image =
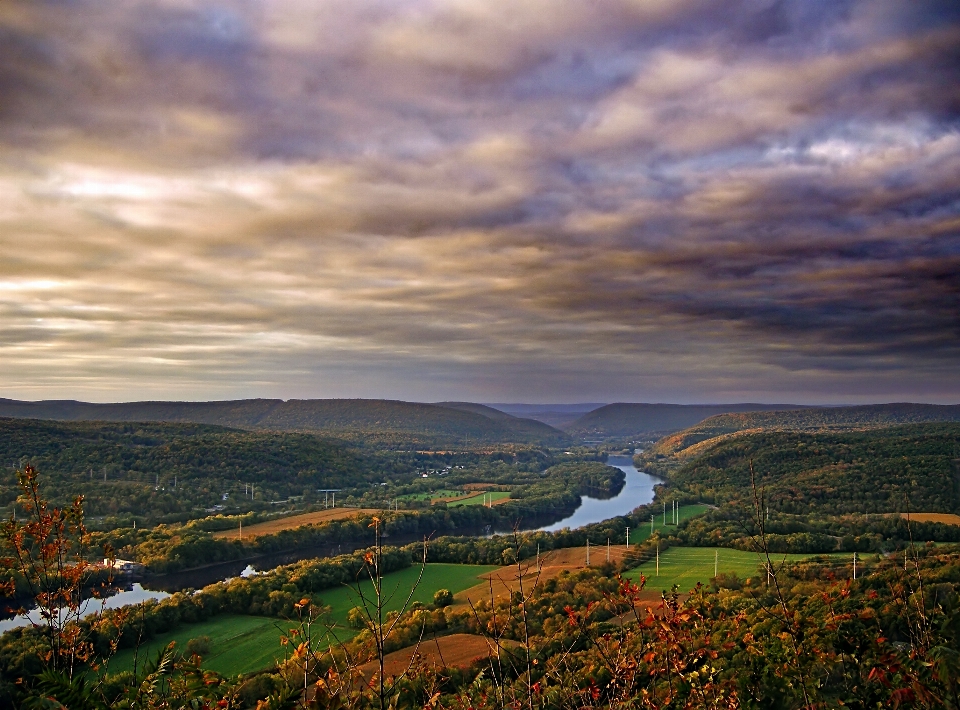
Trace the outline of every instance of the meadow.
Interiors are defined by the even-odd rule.
[[[228,676],[255,671],[272,665],[285,654],[279,640],[290,624],[281,619],[258,616],[229,615],[218,616],[203,622],[192,624],[184,624],[172,633],[162,635],[142,644],[139,649],[124,649],[119,651],[110,662],[109,667],[111,673],[127,670],[133,670],[134,662],[141,668],[146,661],[155,659],[157,653],[171,642],[175,642],[178,650],[185,652],[189,640],[204,636],[210,638],[209,653],[204,657],[204,667]]]
[[[700,547],[673,547],[661,552],[658,575],[656,559],[649,561],[625,573],[624,577],[636,583],[642,574],[647,579],[646,590],[669,591],[675,584],[682,593],[689,591],[698,583],[708,584],[715,575],[715,562],[717,574],[734,574],[741,579],[762,576],[760,557],[757,553],[726,548]],[[851,555],[846,552],[832,555],[788,554],[772,554],[771,558],[775,566],[785,563],[793,563],[817,557],[824,557],[839,564],[852,561]]]
[[[461,500],[451,501],[447,501],[447,507],[458,507],[468,505],[483,505],[485,500],[495,505],[499,502],[510,499],[510,493],[502,491],[493,491],[495,492],[480,493]]]
[[[629,544],[637,544],[649,538],[653,532],[661,531],[665,534],[676,529],[677,525],[671,523],[671,513],[668,505],[666,512],[667,524],[664,524],[664,514],[654,515],[652,529],[648,522],[630,531]],[[705,513],[711,506],[703,504],[680,506],[678,515],[680,523]]]
[[[173,632],[155,637],[142,645],[137,656],[141,665],[145,658],[151,658],[172,641],[185,653],[187,641],[202,636],[210,637],[210,653],[204,657],[204,667],[228,676],[255,671],[272,665],[285,654],[280,637],[296,625],[287,620],[260,616],[220,615],[204,622],[183,625]],[[421,568],[417,565],[383,576],[384,613],[400,609],[406,601],[411,589],[417,585],[409,601],[432,605],[434,592],[444,587],[454,593],[476,585],[481,575],[499,568],[494,566],[429,563],[423,569],[423,577],[416,584]],[[330,628],[333,642],[350,640],[357,632],[348,626],[347,615],[352,608],[362,603],[355,586],[329,589],[315,596],[314,603],[331,607],[315,631],[321,633]],[[123,649],[110,662],[111,672],[132,670],[135,658],[134,649]],[[373,586],[368,578],[359,587],[367,601],[373,601]]]

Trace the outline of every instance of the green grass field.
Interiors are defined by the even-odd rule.
[[[426,604],[432,604],[434,592],[444,587],[454,593],[478,584],[478,576],[498,568],[494,566],[430,563],[424,569],[422,578],[411,599]],[[336,634],[342,640],[351,637],[354,632],[347,628],[347,613],[354,607],[360,605],[360,597],[355,584],[352,588],[342,587],[326,590],[318,595],[323,604],[333,607],[328,621],[344,629]],[[386,611],[398,610],[404,603],[420,572],[420,566],[415,566],[384,576],[382,586]],[[365,598],[371,599],[373,588],[371,581],[367,580],[360,587]]]
[[[184,624],[174,632],[157,637],[144,644],[140,649],[138,665],[146,658],[151,658],[171,641],[176,641],[178,649],[185,651],[188,640],[202,636],[209,636],[211,651],[205,658],[205,667],[228,676],[255,671],[271,665],[284,654],[279,638],[294,625],[282,619],[256,616],[222,615],[198,624]],[[477,584],[479,575],[498,568],[493,566],[435,563],[427,565],[411,600],[431,605],[435,591],[445,587],[454,593]],[[355,587],[333,587],[314,596],[316,601],[333,608],[324,623],[335,625],[334,638],[344,642],[357,633],[347,626],[347,616],[350,610],[361,603]],[[398,610],[405,602],[420,573],[420,566],[414,566],[385,576],[382,583],[385,611]],[[134,650],[124,649],[110,662],[110,671],[133,670]],[[368,580],[360,586],[365,597],[372,600],[372,583]]]
[[[756,553],[725,548],[673,547],[661,553],[658,577],[656,561],[650,561],[628,572],[623,576],[636,582],[642,573],[647,579],[646,589],[658,591],[671,589],[676,584],[681,592],[687,592],[699,582],[706,584],[714,576],[715,562],[719,574],[734,573],[742,579],[763,574],[760,570],[761,560]],[[819,556],[807,554],[776,554],[770,556],[776,566],[782,562],[794,562]],[[846,553],[826,556],[846,560],[851,556]]]
[[[679,510],[679,516],[680,522],[682,522],[702,514],[710,507],[702,504],[681,506]],[[651,526],[648,522],[630,531],[630,543],[635,544],[639,543],[647,539],[651,534]],[[671,513],[668,505],[666,513],[667,525],[663,523],[663,515],[654,515],[653,530],[658,531],[665,530],[669,532],[677,527],[670,523]]]
[[[468,505],[480,505],[484,504],[485,496],[481,493],[465,499],[446,503],[448,507],[456,507]],[[502,491],[486,492],[486,500],[491,500],[495,501],[509,498],[511,493]]]
[[[283,655],[280,639],[282,631],[290,625],[280,619],[257,616],[221,615],[207,621],[195,624],[184,624],[172,633],[162,635],[143,644],[137,656],[137,665],[141,668],[146,659],[153,660],[158,652],[173,640],[178,648],[185,653],[188,640],[206,635],[211,639],[209,655],[204,657],[204,667],[229,676],[257,670],[271,665]],[[110,672],[133,670],[135,654],[133,649],[122,649],[111,661],[109,667]]]

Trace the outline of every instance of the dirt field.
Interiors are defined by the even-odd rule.
[[[320,523],[328,521],[355,517],[359,514],[372,514],[380,512],[372,509],[342,508],[333,508],[325,510],[280,518],[243,527],[243,539],[251,538],[261,535],[273,534],[283,530],[296,528],[304,525]],[[212,535],[217,538],[235,539],[239,538],[239,529],[217,531]]]
[[[551,551],[541,554],[539,573],[535,560],[525,560],[523,564],[523,587],[525,592],[538,582],[542,582],[557,576],[564,570],[571,571],[586,567],[587,547],[577,547]],[[494,597],[502,597],[520,589],[520,574],[516,565],[510,565],[480,576],[487,580],[454,595],[455,604],[468,605],[470,601],[489,600],[492,591]],[[590,560],[591,566],[599,565],[606,561],[607,550],[605,546],[590,546]],[[610,545],[610,562],[617,562],[621,560],[626,551],[623,545]]]
[[[960,525],[960,515],[939,513],[909,513],[909,520],[917,522],[934,522],[955,525]],[[908,517],[904,514],[899,514],[903,518]]]
[[[407,669],[415,651],[419,654],[421,663],[442,667],[468,668],[476,659],[486,657],[496,650],[483,636],[467,634],[454,634],[436,639],[424,640],[419,647],[411,647],[388,654],[385,658],[385,672],[387,676],[397,676]],[[363,665],[361,669],[367,679],[375,677],[379,669],[379,664],[375,661]]]

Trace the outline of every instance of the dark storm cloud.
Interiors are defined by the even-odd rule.
[[[960,345],[960,12],[954,2],[578,1],[334,2],[207,3],[156,0],[126,4],[5,2],[0,8],[0,340],[6,396],[378,396],[415,398],[777,399],[957,398]]]

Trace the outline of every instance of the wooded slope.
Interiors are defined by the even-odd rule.
[[[478,405],[467,410],[454,404],[447,406],[387,400],[348,399],[282,400],[259,399],[210,402],[141,402],[101,404],[72,401],[50,401],[28,402],[0,398],[0,416],[73,421],[152,422],[191,422],[258,430],[319,432],[357,440],[372,438],[412,439],[438,443],[526,443],[561,444],[568,439],[562,432],[539,422],[515,417]]]

